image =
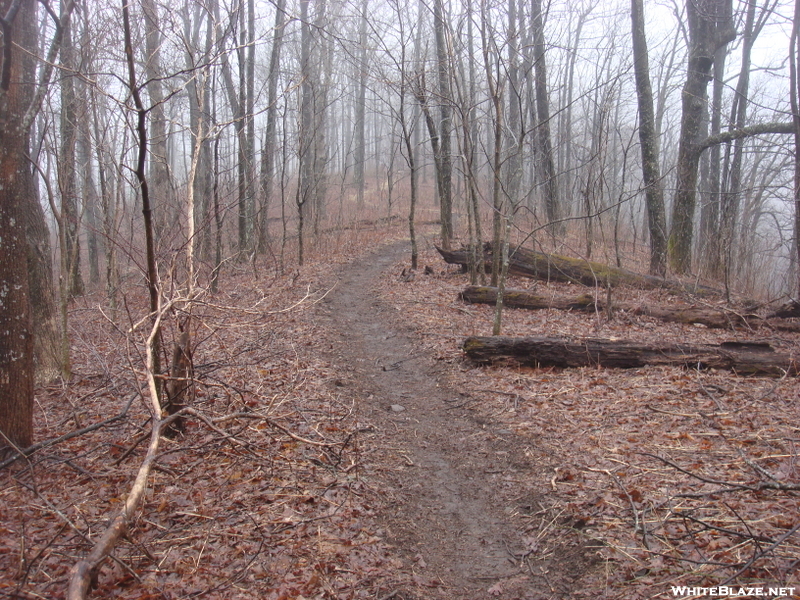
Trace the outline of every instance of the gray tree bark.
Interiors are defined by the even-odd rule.
[[[554,155],[552,145],[550,121],[550,104],[548,92],[544,28],[544,19],[541,0],[531,0],[532,11],[531,15],[534,47],[533,51],[534,61],[536,102],[538,122],[536,130],[536,143],[540,152],[540,179],[544,188],[544,195],[545,211],[551,234],[557,235],[565,229],[560,222],[562,212],[559,199],[557,175],[555,171]]]
[[[268,74],[267,111],[267,120],[262,155],[261,175],[262,197],[261,216],[259,226],[259,250],[264,251],[269,238],[268,225],[268,212],[272,199],[274,188],[277,118],[278,114],[277,96],[280,70],[280,65],[286,19],[285,0],[278,0],[275,7],[276,11]]]
[[[61,141],[58,168],[58,178],[63,224],[65,228],[65,246],[60,249],[65,256],[66,273],[61,274],[67,283],[67,293],[69,297],[82,296],[84,289],[81,267],[80,223],[82,219],[78,196],[76,150],[78,126],[78,101],[75,88],[75,81],[72,74],[76,69],[77,64],[72,36],[72,29],[69,25],[64,28],[61,55],[61,63],[63,68],[61,80],[61,107],[59,120]]]
[[[359,210],[364,207],[365,169],[365,125],[367,72],[368,68],[367,61],[367,48],[368,0],[363,0],[361,7],[361,16],[359,32],[359,52],[358,89],[355,107],[355,137],[354,162],[354,181],[357,191],[357,206]]]
[[[447,26],[445,20],[443,0],[434,0],[433,6],[434,14],[434,28],[436,41],[437,57],[438,90],[440,107],[439,136],[439,158],[438,165],[440,181],[439,189],[440,195],[440,213],[442,245],[446,248],[450,248],[453,235],[452,208],[452,167],[451,146],[452,112],[450,104],[452,100],[450,77],[450,54],[447,42]]]
[[[149,136],[151,147],[149,169],[149,177],[152,189],[152,202],[154,234],[157,241],[164,235],[165,230],[173,220],[174,206],[172,206],[170,176],[168,157],[168,141],[162,79],[161,50],[162,37],[158,7],[155,0],[141,0],[145,27],[145,47],[146,55],[145,68],[146,86],[149,97],[150,113],[150,129]]]
[[[800,298],[800,240],[800,201],[800,160],[796,160],[800,155],[800,77],[798,73],[800,69],[800,44],[797,39],[800,35],[800,0],[795,0],[795,5],[789,55],[790,81],[790,97],[794,135],[795,158],[794,175],[794,224],[795,273],[798,280],[794,282],[796,295]]]
[[[673,203],[671,229],[668,241],[668,259],[670,267],[677,273],[682,274],[691,271],[694,222],[700,153],[702,149],[698,147],[699,135],[707,98],[707,90],[716,50],[734,39],[736,34],[733,28],[731,0],[710,0],[701,6],[694,2],[687,2],[687,13],[689,40],[687,77],[682,94],[682,112],[677,171],[677,182]]]
[[[649,271],[651,275],[664,276],[666,272],[666,216],[660,171],[658,138],[656,132],[652,90],[650,82],[648,53],[644,22],[644,11],[643,0],[632,0],[632,28],[634,63],[639,114],[639,137],[641,149],[643,175],[650,242],[650,264]]]

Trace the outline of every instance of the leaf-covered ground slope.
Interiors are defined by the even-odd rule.
[[[475,367],[459,350],[464,336],[491,333],[491,307],[463,304],[455,298],[468,279],[442,264],[429,243],[421,258],[435,273],[399,280],[408,259],[404,243],[381,246],[386,229],[361,231],[304,268],[278,275],[272,268],[243,266],[225,278],[223,291],[193,307],[197,417],[190,417],[184,437],[165,441],[144,503],[128,535],[101,568],[93,598],[314,598],[404,600],[431,598],[672,598],[671,585],[791,585],[800,584],[798,383],[795,378],[763,379],[677,368],[539,370],[509,366]],[[128,310],[112,314],[99,294],[80,299],[70,312],[75,376],[69,385],[53,384],[37,391],[36,440],[45,441],[99,423],[98,428],[49,446],[0,471],[0,597],[64,598],[69,569],[89,548],[126,495],[143,453],[148,426],[140,333],[127,330],[143,316],[144,291],[132,281],[126,293]],[[717,343],[728,340],[764,340],[789,353],[799,350],[796,335],[765,330],[737,333],[660,322],[647,317],[546,311],[504,313],[504,333],[511,335],[569,335]],[[665,293],[618,289],[612,293],[624,304],[674,302]],[[536,293],[573,294],[583,291],[576,286],[538,283]],[[512,287],[531,287],[532,281],[517,280]]]

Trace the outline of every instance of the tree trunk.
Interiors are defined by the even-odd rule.
[[[129,8],[127,3],[123,3],[124,47],[128,76],[126,84],[133,100],[137,120],[136,131],[137,162],[134,172],[137,180],[141,196],[144,225],[146,260],[146,277],[148,292],[150,313],[154,326],[151,338],[148,342],[148,356],[152,356],[152,364],[147,364],[153,374],[160,374],[160,336],[158,323],[160,322],[160,296],[154,237],[154,227],[148,180],[146,174],[146,165],[148,152],[147,117],[149,111],[145,108],[140,95],[140,87],[137,82],[130,27]],[[160,387],[156,386],[154,401],[160,401]]]
[[[75,88],[75,80],[72,74],[76,69],[77,64],[72,37],[71,26],[64,27],[61,61],[64,71],[61,81],[60,133],[61,137],[60,156],[58,163],[58,180],[61,199],[61,210],[65,232],[65,246],[60,249],[65,255],[66,272],[61,274],[67,283],[67,293],[70,298],[83,295],[84,287],[81,271],[80,225],[82,212],[80,208],[78,199],[76,149],[78,126],[78,103]]]
[[[559,170],[558,174],[560,182],[559,187],[562,193],[568,194],[572,191],[574,177],[572,164],[573,148],[573,102],[575,83],[575,69],[579,53],[579,47],[581,40],[582,30],[591,12],[597,5],[589,2],[578,16],[578,20],[574,28],[574,37],[571,44],[567,68],[567,81],[562,92],[563,100],[561,104],[563,108],[559,113]],[[529,82],[533,77],[528,77]]]
[[[246,76],[245,97],[245,112],[247,147],[246,157],[247,177],[246,188],[248,203],[248,207],[249,250],[254,251],[257,247],[252,243],[257,239],[255,235],[256,221],[256,162],[255,111],[255,56],[256,52],[255,31],[255,0],[248,0],[247,9],[247,47],[245,67],[242,71]]]
[[[407,124],[405,116],[405,83],[401,84],[399,116],[400,116],[402,134],[406,152],[405,156],[409,169],[410,201],[408,219],[409,232],[411,245],[411,269],[416,270],[418,266],[418,253],[415,223],[415,216],[417,201],[418,186],[417,179],[417,169],[415,159],[415,152],[412,143],[412,137]],[[403,72],[401,75],[405,81],[405,47],[403,47]]]
[[[434,0],[433,4],[434,16],[434,28],[436,41],[438,73],[438,89],[440,108],[439,137],[439,156],[438,167],[440,171],[440,211],[442,244],[444,248],[449,249],[453,238],[452,203],[452,165],[451,148],[452,112],[450,104],[452,100],[450,80],[450,54],[448,50],[446,37],[447,33],[444,13],[443,0]]]
[[[328,121],[327,117],[328,107],[328,92],[331,86],[332,65],[331,60],[332,55],[328,38],[325,33],[329,26],[327,13],[328,9],[327,0],[316,0],[315,5],[315,13],[314,31],[318,33],[314,38],[314,68],[317,74],[317,81],[314,87],[314,98],[313,131],[314,142],[313,149],[313,222],[315,235],[319,234],[321,221],[324,217],[327,192],[328,149],[327,143],[328,135]],[[379,155],[376,147],[376,156]],[[378,139],[376,134],[376,145]]]
[[[536,104],[538,125],[536,129],[536,141],[540,154],[540,178],[544,187],[544,194],[545,210],[551,234],[555,236],[564,231],[564,226],[559,221],[562,217],[555,168],[550,126],[550,107],[545,54],[544,21],[541,0],[532,0],[532,23],[534,43],[533,55],[534,59]]]
[[[650,274],[662,277],[666,274],[666,223],[664,197],[660,173],[658,138],[656,133],[652,91],[650,80],[647,42],[645,33],[643,0],[633,0],[631,13],[635,77],[639,111],[639,138],[641,147],[643,176],[650,242]]]
[[[398,64],[400,72],[399,105],[397,114],[400,126],[400,152],[405,159],[409,169],[410,200],[408,218],[408,224],[411,248],[411,269],[415,271],[418,267],[418,250],[415,221],[418,190],[416,152],[412,139],[412,126],[408,122],[406,116],[406,98],[408,93],[409,79],[406,51],[406,41],[404,37],[403,20],[400,5],[395,5],[397,20],[401,27],[400,36],[400,55]],[[366,8],[366,1],[363,7]]]
[[[278,113],[277,96],[280,71],[280,62],[286,16],[285,7],[285,0],[278,0],[276,7],[276,12],[269,66],[268,78],[267,109],[267,122],[263,149],[261,178],[263,195],[259,228],[259,250],[264,251],[268,237],[268,212],[272,199],[274,187],[276,142],[277,119]]]
[[[185,68],[189,71],[197,74],[187,82],[187,93],[189,104],[189,119],[191,138],[191,160],[194,170],[187,183],[187,205],[189,198],[194,207],[192,220],[186,224],[189,230],[187,254],[195,255],[197,248],[203,259],[208,260],[212,255],[212,198],[213,180],[211,150],[209,108],[212,96],[212,79],[208,70],[215,37],[214,22],[199,6],[195,6],[193,16],[190,12],[191,7],[187,5],[184,17],[184,36],[187,41],[184,48]],[[200,32],[205,18],[206,24],[205,41],[201,47]]]
[[[720,217],[721,165],[720,146],[716,145],[710,149],[708,156],[702,158],[701,171],[701,183],[705,197],[700,209],[700,227],[699,254],[709,276],[713,278],[718,278],[721,270],[720,259],[719,221]],[[724,78],[727,49],[723,47],[717,50],[713,70],[714,76],[710,120],[710,136],[717,135],[721,132],[722,97],[726,86]]]
[[[790,69],[790,97],[794,135],[795,160],[794,165],[794,192],[793,196],[794,204],[794,248],[796,253],[795,260],[795,272],[797,279],[794,283],[795,292],[800,298],[800,160],[796,157],[800,157],[800,77],[798,73],[800,69],[800,44],[797,39],[800,35],[800,0],[795,0],[795,6],[790,47],[789,65]]]
[[[711,0],[702,6],[692,2],[687,3],[689,41],[687,78],[682,91],[682,115],[678,157],[676,190],[673,203],[671,231],[668,243],[668,257],[670,266],[678,275],[691,272],[692,247],[698,174],[700,153],[702,149],[698,147],[699,133],[707,98],[707,88],[716,50],[736,38],[732,22],[730,0]]]
[[[469,193],[468,203],[471,209],[473,224],[474,236],[470,243],[470,270],[472,283],[485,283],[485,272],[482,261],[477,260],[481,251],[483,232],[477,178],[477,159],[478,129],[476,115],[476,69],[475,60],[472,9],[472,0],[467,0],[467,18],[469,89],[467,99],[467,109],[462,120],[466,150],[466,170]]]
[[[62,357],[60,351],[61,335],[58,322],[58,312],[56,306],[51,252],[50,233],[38,195],[33,187],[33,177],[20,184],[31,185],[31,189],[20,194],[21,201],[25,203],[24,209],[26,238],[28,242],[28,272],[33,320],[35,324],[34,339],[34,359],[37,383],[43,383],[50,381],[61,373]]]
[[[739,139],[728,145],[725,157],[723,191],[720,201],[720,251],[722,269],[727,289],[729,288],[734,270],[734,253],[737,225],[741,208],[742,180],[742,172],[744,156],[744,139]],[[749,88],[752,48],[764,22],[763,14],[756,25],[756,1],[748,4],[742,40],[742,49],[741,66],[730,116],[731,129],[741,129],[746,126],[749,101]],[[769,2],[764,10],[769,12]]]
[[[34,337],[28,271],[28,249],[25,224],[25,196],[33,189],[31,168],[26,155],[29,149],[30,124],[26,124],[24,118],[33,98],[33,84],[35,80],[35,67],[30,57],[36,54],[36,0],[25,0],[18,5],[19,10],[13,20],[8,19],[9,10],[15,2],[0,0],[0,14],[5,19],[2,25],[4,46],[0,64],[0,233],[0,360],[0,430],[3,436],[0,449],[12,445],[18,448],[30,446],[33,440],[34,367],[33,352]]]
[[[360,211],[364,205],[364,191],[365,183],[364,179],[365,169],[365,121],[367,77],[367,46],[368,0],[362,0],[359,36],[359,50],[358,89],[355,108],[355,145],[354,168],[354,183],[357,189],[357,207]]]
[[[238,147],[236,164],[237,172],[237,224],[238,242],[237,247],[240,259],[244,257],[248,246],[248,213],[247,180],[247,151],[248,143],[246,134],[245,113],[245,104],[246,100],[242,92],[245,88],[244,63],[242,56],[244,49],[244,43],[240,44],[237,54],[240,58],[239,64],[242,74],[239,81],[239,92],[234,81],[228,53],[225,48],[225,39],[221,38],[220,43],[221,73],[223,78],[225,91],[231,108]],[[215,20],[219,23],[220,19],[218,2],[214,1],[213,6]],[[243,0],[239,0],[238,8],[240,12],[236,15],[243,21]],[[230,24],[231,29],[239,29],[244,36],[243,26],[234,22]],[[234,39],[234,46],[238,41]]]
[[[516,206],[519,201],[522,173],[522,153],[526,130],[522,123],[521,114],[523,95],[520,83],[519,70],[519,22],[525,23],[522,15],[518,15],[517,0],[508,0],[508,27],[507,31],[508,49],[508,126],[506,130],[506,140],[507,154],[506,167],[507,195],[512,206]]]
[[[492,154],[490,165],[492,176],[492,213],[493,217],[492,242],[495,249],[503,244],[503,222],[506,217],[507,204],[503,193],[504,187],[501,170],[502,162],[502,133],[504,128],[503,119],[503,89],[499,53],[495,43],[497,35],[491,25],[490,18],[490,12],[485,4],[481,8],[481,40],[483,57],[489,97],[492,103],[493,109],[491,122],[493,135],[491,146]],[[501,275],[502,253],[494,253],[491,269],[491,284],[499,287],[499,279]]]
[[[313,157],[314,139],[313,127],[314,105],[314,75],[311,54],[312,35],[310,30],[311,24],[309,20],[309,0],[300,0],[301,39],[300,72],[301,83],[300,87],[301,99],[298,148],[299,174],[295,200],[298,212],[298,262],[302,266],[304,262],[304,225],[311,206],[314,193],[314,161]]]
[[[168,381],[165,387],[165,398],[164,407],[168,415],[174,415],[189,405],[194,374],[193,369],[191,344],[190,325],[191,321],[187,318],[185,322],[179,326],[179,335],[174,345]],[[184,431],[184,418],[179,417],[169,425],[165,432],[168,437],[172,437]]]
[[[145,64],[146,87],[150,102],[150,130],[149,137],[152,147],[148,177],[151,181],[154,219],[154,235],[157,240],[164,235],[166,228],[171,225],[174,208],[171,203],[170,176],[168,158],[166,117],[164,109],[164,94],[162,85],[161,50],[162,37],[158,7],[155,0],[142,0],[142,8],[146,35],[145,48],[147,57]]]
[[[595,338],[536,337],[468,337],[463,344],[464,351],[471,359],[481,363],[507,360],[527,366],[571,368],[579,367],[640,368],[649,365],[670,365],[704,369],[709,368],[731,370],[741,375],[755,375],[781,377],[787,375],[798,376],[798,361],[787,354],[778,353],[767,343],[727,342],[719,345],[649,344],[627,341]]]

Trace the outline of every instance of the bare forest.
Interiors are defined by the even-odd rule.
[[[773,597],[800,598],[800,46],[800,0],[575,0],[0,0],[0,598],[486,600]]]

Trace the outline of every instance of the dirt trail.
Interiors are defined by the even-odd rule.
[[[512,433],[477,417],[462,406],[465,399],[438,377],[436,361],[422,353],[402,315],[378,300],[373,290],[383,272],[395,264],[407,250],[407,243],[396,242],[348,266],[341,274],[338,286],[327,298],[326,320],[333,334],[331,360],[341,369],[343,382],[359,399],[358,409],[363,418],[377,428],[374,438],[392,463],[379,477],[393,501],[379,518],[388,538],[412,563],[417,597],[463,599],[548,597],[548,593],[539,593],[525,568],[511,555],[522,553],[521,534],[510,524],[511,507],[498,496],[504,478],[518,469],[510,461],[507,442]],[[407,590],[396,598],[410,599]]]

